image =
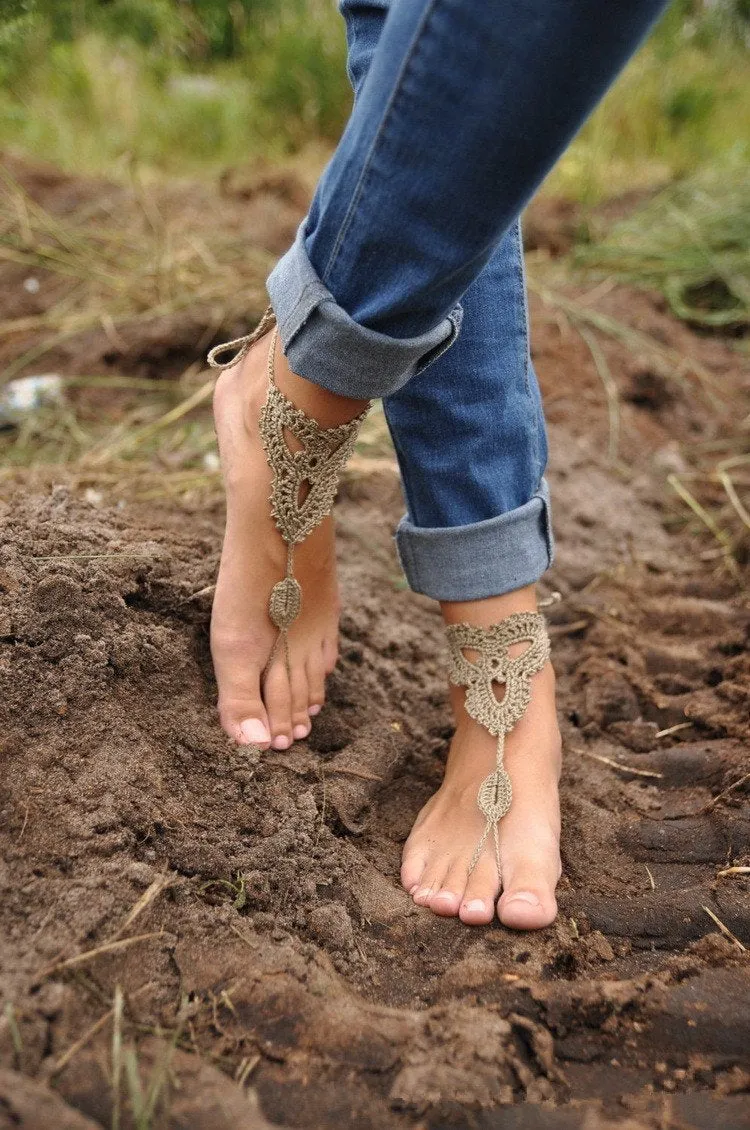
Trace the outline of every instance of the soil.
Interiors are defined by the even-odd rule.
[[[0,1130],[92,1130],[111,1126],[206,1130],[260,1130],[267,1127],[457,1130],[738,1130],[750,1120],[750,898],[748,875],[726,869],[750,864],[750,604],[708,543],[674,530],[680,504],[664,481],[693,445],[716,438],[727,418],[707,412],[700,383],[673,381],[625,342],[601,342],[620,393],[618,459],[607,458],[609,413],[587,345],[550,304],[532,303],[535,359],[549,412],[557,557],[541,588],[562,597],[548,608],[565,749],[560,917],[552,928],[533,934],[466,926],[416,907],[398,885],[399,851],[419,808],[438,785],[450,735],[441,626],[433,604],[404,590],[391,541],[401,505],[396,471],[381,459],[371,471],[361,459],[345,479],[337,509],[343,597],[342,656],[310,738],[285,752],[256,755],[228,744],[217,725],[207,631],[223,521],[220,506],[156,505],[85,493],[74,473],[63,468],[6,483],[0,501],[0,958],[4,1012],[0,1024]],[[730,345],[677,326],[653,296],[613,287],[595,307],[700,363],[720,382],[732,416],[750,410],[747,374]],[[137,1073],[156,1103],[154,1119],[133,1117]],[[120,1111],[115,1108],[113,1026],[124,1042]]]

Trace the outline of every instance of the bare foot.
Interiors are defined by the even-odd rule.
[[[269,595],[286,570],[286,547],[271,516],[269,502],[272,477],[261,442],[258,423],[268,384],[267,367],[270,335],[256,342],[242,361],[219,375],[214,396],[214,415],[226,492],[227,512],[226,527],[211,621],[211,648],[219,690],[219,716],[225,732],[239,743],[286,750],[293,740],[308,736],[312,718],[323,705],[325,676],[332,671],[337,659],[339,598],[336,578],[333,519],[329,516],[295,550],[295,572],[303,593],[301,614],[289,629],[291,680],[280,652],[261,682],[277,633],[268,615]],[[326,428],[354,418],[366,405],[336,396],[292,374],[278,345],[274,366],[278,387],[295,405]]]
[[[420,812],[403,851],[401,881],[416,903],[440,915],[456,916],[472,926],[491,922],[501,887],[491,836],[470,877],[467,869],[486,822],[476,803],[479,784],[495,767],[496,740],[464,711],[464,689],[451,687],[451,700],[456,726],[442,785]],[[518,929],[537,929],[551,924],[557,913],[555,888],[561,872],[559,850],[560,823],[558,789],[561,761],[561,745],[555,707],[555,676],[550,662],[531,679],[532,695],[527,711],[505,739],[505,765],[512,782],[513,800],[509,811],[499,824],[503,890],[496,907],[503,924]],[[533,587],[485,601],[442,605],[446,623],[467,622],[487,627],[514,612],[537,610]]]

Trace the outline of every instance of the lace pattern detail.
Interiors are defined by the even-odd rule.
[[[276,385],[274,360],[278,333],[274,312],[269,305],[257,327],[250,334],[216,346],[208,355],[209,366],[222,370],[231,368],[244,358],[253,344],[271,330],[267,367],[268,381],[267,397],[260,415],[259,430],[267,461],[272,471],[271,512],[278,530],[287,547],[287,575],[273,587],[269,600],[269,617],[279,633],[265,667],[265,676],[282,646],[288,676],[291,677],[288,631],[302,610],[302,589],[294,574],[294,547],[304,541],[332,510],[342,468],[354,449],[359,429],[366,415],[367,410],[348,423],[325,429],[294,405]],[[287,436],[292,437],[300,447],[290,447]]]
[[[525,713],[531,698],[530,677],[543,667],[549,657],[550,647],[544,618],[539,612],[522,612],[513,614],[487,629],[463,623],[447,627],[447,635],[451,656],[450,680],[456,685],[466,687],[465,706],[470,716],[498,739],[495,770],[481,783],[476,802],[486,819],[485,829],[472,857],[469,869],[471,874],[482,853],[488,838],[492,833],[498,873],[501,867],[497,822],[508,812],[512,799],[511,781],[504,766],[504,737]],[[513,644],[528,643],[522,654],[511,656],[509,650]],[[501,701],[496,695],[495,684],[503,684],[504,692]],[[476,659],[470,659],[466,652],[476,652]]]
[[[271,509],[278,529],[287,544],[296,545],[303,541],[331,511],[337,490],[341,470],[353,451],[365,412],[350,422],[332,428],[323,428],[295,406],[281,392],[274,381],[272,360],[275,348],[276,331],[274,329],[269,356],[269,382],[267,398],[260,417],[260,429],[263,445],[274,476],[271,497]],[[301,446],[293,451],[288,444],[286,432]]]

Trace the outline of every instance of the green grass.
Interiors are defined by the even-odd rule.
[[[333,4],[323,0],[295,0],[255,16],[243,29],[243,48],[230,59],[215,53],[203,61],[192,37],[190,52],[175,31],[170,38],[117,34],[116,26],[102,27],[88,20],[72,38],[56,39],[49,21],[25,17],[0,34],[0,120],[0,145],[43,157],[68,170],[112,176],[134,163],[174,174],[213,171],[262,155],[271,158],[296,150],[312,139],[334,143],[345,123],[351,100],[345,65],[344,29]]]
[[[109,175],[125,172],[133,163],[170,174],[214,173],[262,155],[270,158],[296,151],[312,140],[334,143],[349,113],[350,95],[346,76],[344,29],[333,0],[241,0],[229,5],[202,0],[186,5],[167,0],[113,0],[106,4],[85,0],[15,0],[16,20],[0,25],[0,144],[44,157],[68,170]],[[750,60],[740,0],[708,13],[689,0],[676,0],[655,33],[629,66],[548,179],[546,189],[590,204],[629,188],[665,183],[703,165],[731,159],[750,163]]]
[[[750,327],[750,179],[746,162],[738,162],[735,167],[708,168],[665,189],[614,227],[601,242],[578,247],[575,262],[628,282],[659,290],[666,296],[674,315],[693,324],[716,329],[740,329]]]
[[[729,163],[750,165],[750,55],[745,44],[735,38],[722,35],[705,38],[679,23],[675,29],[667,23],[636,55],[551,174],[545,186],[551,192],[592,204],[626,191],[662,184],[708,165]]]

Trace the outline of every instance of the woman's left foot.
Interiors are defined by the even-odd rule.
[[[495,767],[497,741],[465,712],[463,688],[451,687],[451,700],[456,726],[441,787],[421,810],[404,848],[401,873],[402,884],[417,904],[445,916],[457,916],[470,926],[491,922],[501,887],[491,834],[470,876],[469,865],[486,823],[476,803],[480,784]],[[512,783],[513,797],[510,809],[498,825],[503,889],[496,909],[502,924],[522,931],[548,926],[557,914],[555,890],[561,871],[559,849],[560,825],[558,786],[561,764],[561,743],[555,707],[555,675],[550,661],[531,680],[531,701],[524,715],[505,738],[505,765]],[[533,587],[478,603],[442,605],[447,623],[468,622],[486,627],[515,612],[536,610]]]

